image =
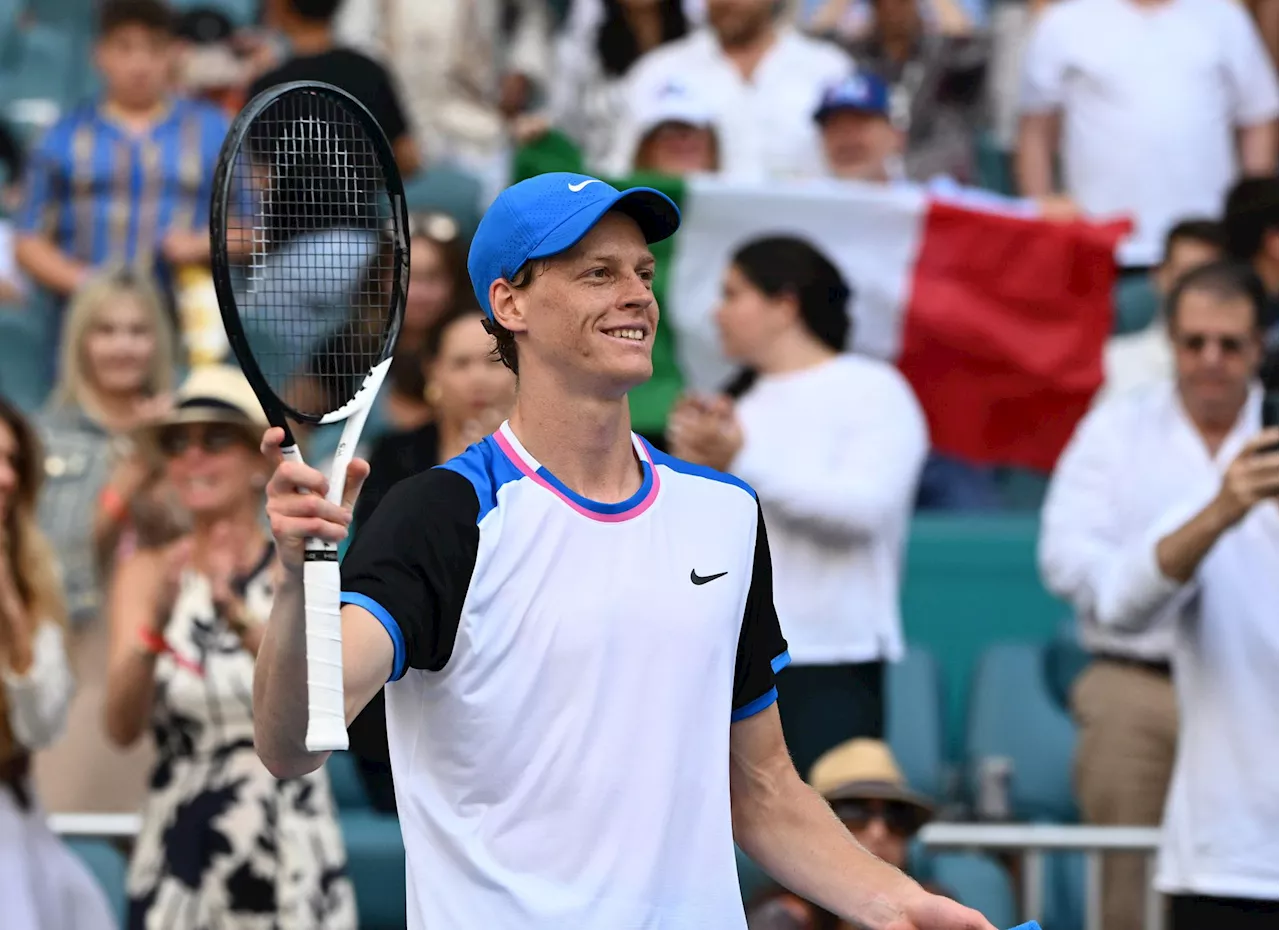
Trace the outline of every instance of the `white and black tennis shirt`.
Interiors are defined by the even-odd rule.
[[[576,495],[529,455],[505,423],[499,431],[446,464],[397,484],[358,534],[343,563],[343,601],[367,608],[385,626],[395,645],[394,671],[386,692],[389,745],[408,870],[408,926],[414,930],[742,930],[745,926],[735,864],[729,794],[730,724],[767,708],[776,698],[773,674],[789,661],[774,608],[768,543],[753,490],[735,478],[666,456],[633,436],[645,477],[636,495],[621,503],[601,504]]]

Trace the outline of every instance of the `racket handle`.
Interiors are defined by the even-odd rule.
[[[326,547],[322,541],[308,541],[307,559],[303,565],[308,701],[308,719],[305,744],[309,753],[348,749],[348,739],[345,718],[340,600],[340,571],[335,548]]]

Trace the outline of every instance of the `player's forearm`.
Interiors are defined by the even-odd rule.
[[[262,635],[255,664],[254,687],[254,719],[255,745],[259,756],[270,772],[278,778],[296,777],[319,768],[327,757],[328,753],[310,753],[304,744],[308,718],[307,697],[308,693],[305,626],[305,600],[301,576],[281,568],[270,617]]]
[[[861,847],[816,792],[803,783],[793,771],[773,777],[738,779],[734,785],[733,821],[735,841],[758,865],[787,888],[860,927],[879,930],[902,918],[905,901],[923,891],[916,882]]]
[[[60,294],[67,295],[76,290],[89,274],[87,266],[64,253],[48,240],[38,236],[22,236],[17,241],[15,253],[18,264],[35,282]]]

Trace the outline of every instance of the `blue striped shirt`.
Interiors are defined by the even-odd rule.
[[[208,226],[213,172],[229,123],[220,110],[203,102],[175,98],[166,114],[145,133],[135,136],[108,117],[99,103],[87,104],[66,115],[47,131],[33,152],[28,166],[24,204],[17,223],[22,232],[49,236],[62,251],[90,265],[117,264],[158,271],[160,245],[169,230],[201,230]]]

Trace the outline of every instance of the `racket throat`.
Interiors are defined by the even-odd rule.
[[[332,544],[321,542],[317,544],[326,547],[326,548],[311,548],[317,543],[314,541],[309,541],[307,547],[304,552],[304,562],[339,562],[339,557],[337,547],[327,548]]]

